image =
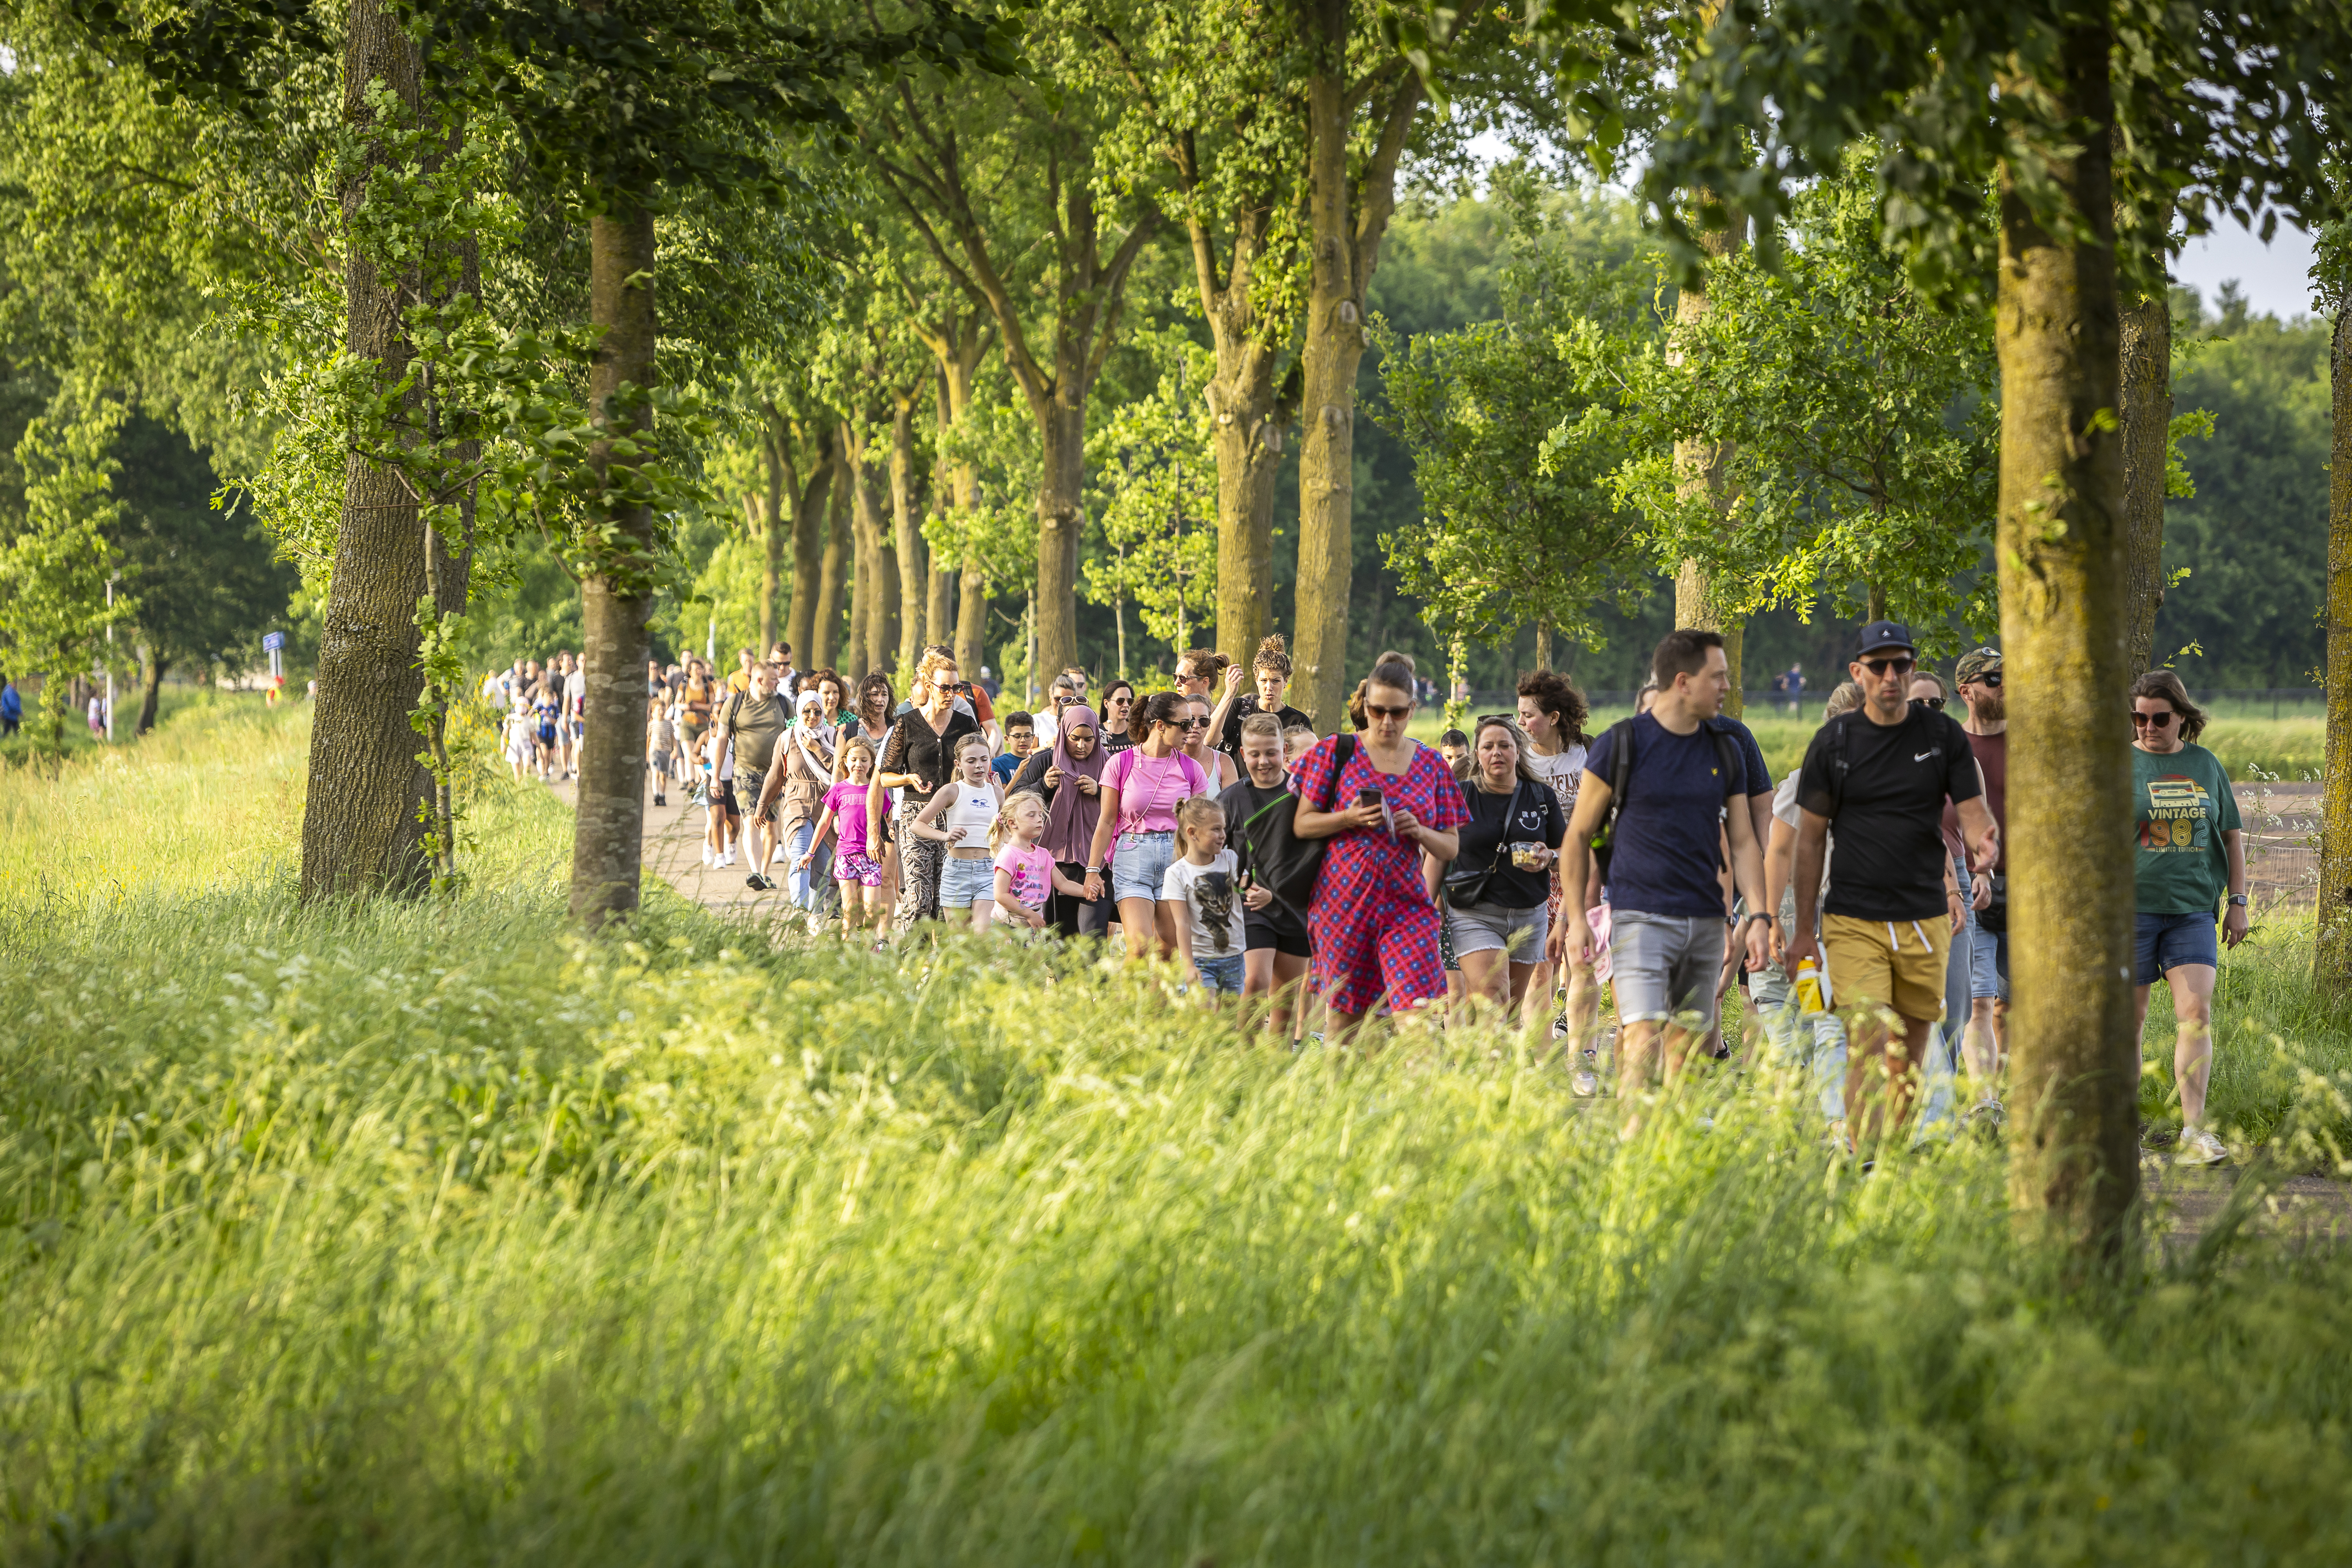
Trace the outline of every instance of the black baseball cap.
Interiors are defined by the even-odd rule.
[[[1856,658],[1865,658],[1875,653],[1894,647],[1916,654],[1916,648],[1910,628],[1906,625],[1889,620],[1875,620],[1862,627],[1858,637]]]

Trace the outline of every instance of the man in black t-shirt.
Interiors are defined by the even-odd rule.
[[[1786,955],[1790,970],[1823,951],[1832,994],[1841,1008],[1864,1010],[1850,1021],[1846,1102],[1849,1124],[1864,1133],[1861,1092],[1883,1074],[1887,1085],[1887,1125],[1899,1126],[1907,1109],[1912,1068],[1923,1059],[1929,1028],[1944,1016],[1946,952],[1964,916],[1960,896],[1950,879],[1939,824],[1947,797],[1955,805],[1973,865],[1991,863],[1995,834],[1966,732],[1948,714],[1909,703],[1906,691],[1917,658],[1910,630],[1897,622],[1878,621],[1863,627],[1850,672],[1864,694],[1864,706],[1824,723],[1807,750],[1797,791],[1800,817],[1794,868],[1795,917]],[[1817,944],[1814,914],[1831,824],[1836,826],[1835,850]],[[1875,1016],[1885,1008],[1901,1016],[1903,1042]]]

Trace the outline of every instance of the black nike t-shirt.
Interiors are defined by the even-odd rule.
[[[1824,911],[1874,921],[1915,921],[1948,915],[1944,887],[1946,850],[1939,826],[1946,798],[1956,804],[1979,795],[1980,786],[1974,754],[1959,721],[1940,711],[1912,706],[1900,724],[1882,727],[1859,710],[1831,720],[1817,731],[1801,764],[1796,798],[1802,808],[1831,819],[1835,830]]]

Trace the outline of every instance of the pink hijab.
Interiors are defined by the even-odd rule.
[[[1065,709],[1058,721],[1050,765],[1063,773],[1065,782],[1054,793],[1048,804],[1046,826],[1041,844],[1057,862],[1084,864],[1088,857],[1100,812],[1099,795],[1090,796],[1074,787],[1070,781],[1075,775],[1099,780],[1109,760],[1100,739],[1101,723],[1092,709],[1080,703]],[[1073,727],[1081,726],[1095,733],[1097,740],[1088,757],[1075,759],[1066,748],[1066,738]]]

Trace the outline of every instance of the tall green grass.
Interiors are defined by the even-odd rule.
[[[2225,1239],[2181,1261],[2144,1251],[2124,1289],[2070,1292],[2009,1222],[2000,1151],[1973,1141],[1885,1159],[1869,1176],[1826,1151],[1798,1088],[1706,1080],[1628,1142],[1572,1098],[1559,1071],[1485,1036],[1408,1034],[1370,1060],[1247,1045],[1150,978],[1007,944],[950,943],[911,963],[782,950],[666,899],[624,937],[586,942],[561,924],[560,819],[527,791],[478,808],[498,871],[457,904],[299,910],[285,894],[286,830],[271,813],[225,818],[205,848],[248,858],[243,879],[189,871],[126,897],[10,894],[0,960],[0,1561],[14,1563],[660,1563],[2342,1562],[2352,1547],[2352,1265]],[[299,736],[291,725],[226,738],[257,788]],[[77,831],[53,805],[9,796],[11,819]]]

